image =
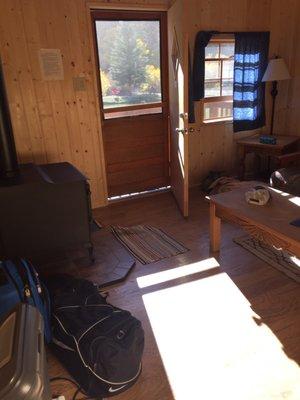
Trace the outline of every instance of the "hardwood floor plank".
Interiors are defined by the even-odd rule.
[[[105,226],[116,224],[123,225],[150,224],[161,228],[190,249],[187,253],[149,265],[137,264],[125,283],[110,290],[109,300],[112,304],[129,310],[142,321],[145,332],[146,341],[142,375],[137,383],[131,389],[115,398],[119,400],[266,400],[275,399],[300,400],[300,287],[297,283],[234,243],[231,238],[241,235],[241,229],[224,222],[222,227],[221,250],[219,256],[209,251],[209,206],[196,188],[191,194],[190,216],[187,220],[182,217],[170,193],[112,204],[106,208],[94,210],[94,217]],[[59,363],[49,354],[50,376],[66,375]],[[74,391],[70,384],[52,384],[56,392],[63,392],[67,400],[71,399]],[[186,268],[185,276],[168,278],[168,272],[180,267]],[[93,272],[78,269],[77,273],[93,279]],[[156,275],[154,284],[147,277],[161,272],[165,274]],[[194,274],[195,265],[200,267]],[[214,263],[207,261],[215,257]],[[139,286],[142,278],[144,285]]]

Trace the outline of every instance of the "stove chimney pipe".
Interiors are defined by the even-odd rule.
[[[19,168],[11,121],[9,108],[7,96],[5,88],[4,75],[3,73],[1,59],[0,60],[0,179],[2,183],[12,183],[19,175]]]

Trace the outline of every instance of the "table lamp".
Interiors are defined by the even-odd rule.
[[[272,87],[271,94],[273,101],[272,105],[271,122],[270,135],[273,135],[274,116],[275,106],[276,97],[278,93],[277,86],[278,81],[283,80],[287,80],[291,78],[288,69],[283,59],[277,56],[273,59],[269,60],[267,68],[263,76],[262,81],[265,82],[272,82]]]

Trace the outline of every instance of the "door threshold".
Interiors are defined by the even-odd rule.
[[[120,195],[108,197],[108,203],[110,204],[127,200],[131,200],[133,199],[151,196],[156,194],[160,194],[171,190],[171,186],[167,186],[163,187],[160,187],[160,188],[143,191],[139,192],[131,193]]]

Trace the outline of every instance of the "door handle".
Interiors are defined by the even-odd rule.
[[[188,113],[181,113],[180,112],[179,117],[185,120],[187,120],[188,116]]]
[[[184,134],[188,133],[188,130],[186,128],[180,129],[181,128],[177,128],[174,130],[178,133],[180,133]]]

